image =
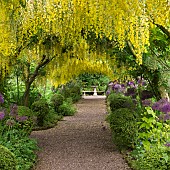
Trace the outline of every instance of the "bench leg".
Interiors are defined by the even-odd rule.
[[[94,90],[94,94],[92,95],[97,96],[97,91],[95,86]]]

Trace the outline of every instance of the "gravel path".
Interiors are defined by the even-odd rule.
[[[36,131],[31,134],[31,137],[36,138],[38,141],[39,145],[42,149],[38,154],[39,159],[37,165],[34,169],[37,170],[131,170],[128,166],[122,156],[116,149],[112,142],[110,129],[107,123],[105,122],[106,110],[105,99],[81,99],[76,105],[78,111],[75,116],[65,117],[63,121],[60,121],[56,127],[48,130]]]

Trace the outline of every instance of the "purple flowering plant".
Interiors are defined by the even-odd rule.
[[[170,133],[170,125],[167,120],[170,120],[170,102],[166,99],[162,99],[158,101],[155,102],[152,92],[147,89],[147,82],[143,78],[139,78],[136,83],[133,81],[128,81],[128,83],[124,83],[122,86],[122,83],[117,81],[112,83],[112,88],[109,92],[110,95],[111,91],[118,93],[123,93],[124,95],[131,96],[133,100],[137,101],[136,107],[139,107],[139,110],[141,110],[140,114],[140,119],[138,119],[137,124],[139,125],[138,134],[138,141],[142,141],[140,143],[141,148],[143,147],[145,151],[150,149],[155,145],[159,147],[159,146],[170,147],[170,141],[168,144]],[[162,121],[159,120],[164,120]]]
[[[4,119],[5,115],[4,111],[1,111],[0,114],[0,120]]]
[[[153,110],[159,115],[159,119],[165,121],[170,120],[170,103],[166,98],[162,98],[164,99],[161,99],[153,104],[152,107]]]
[[[146,100],[144,99],[152,98],[153,95],[152,95],[150,91],[146,90],[147,86],[146,87],[147,83],[145,79],[144,81],[144,79],[139,77],[137,81],[133,80],[130,80],[126,82],[120,82],[117,80],[114,81],[109,83],[108,85],[109,89],[108,90],[110,91],[107,91],[107,97],[112,91],[116,93],[121,93],[125,95],[125,96],[129,96],[133,98],[131,99],[136,99],[139,95],[141,93],[143,94],[139,96],[141,97],[142,95],[142,99],[137,99],[140,100]]]
[[[4,98],[2,94],[0,92],[0,104],[3,104],[4,102]]]
[[[142,101],[142,105],[145,107],[152,106],[152,100],[150,99],[146,99]]]
[[[138,77],[137,84],[140,86],[146,86],[147,84],[146,80],[143,79],[145,78]]]
[[[135,83],[132,81],[128,81],[127,86],[134,87],[135,87]]]
[[[31,132],[31,131],[33,124],[32,120],[27,116],[22,116],[18,114],[18,106],[16,104],[12,104],[10,107],[10,111],[8,113],[4,108],[1,112],[0,110],[0,136],[2,136],[10,131],[11,134],[13,132],[11,131],[16,131],[21,134],[24,135]],[[0,95],[0,101],[2,99],[2,95]],[[4,103],[4,100],[3,101]]]

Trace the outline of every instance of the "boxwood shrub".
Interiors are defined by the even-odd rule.
[[[32,105],[32,110],[36,113],[37,119],[37,125],[39,126],[43,126],[44,121],[45,117],[49,112],[50,110],[48,102],[46,100],[40,99],[42,100],[35,101]]]
[[[130,97],[126,96],[125,96],[122,94],[112,93],[108,96],[107,101],[111,111],[113,112],[114,111],[117,109],[122,108],[128,108],[133,110],[135,107],[135,105]]]
[[[59,106],[63,104],[64,98],[64,96],[62,95],[63,94],[58,93],[54,94],[51,98],[51,103],[56,113],[57,111],[58,113]]]
[[[120,149],[125,149],[132,148],[134,145],[135,140],[136,142],[137,129],[138,131],[137,126],[135,112],[127,108],[121,108],[116,110],[112,112],[111,111],[107,118],[108,123],[109,122],[113,137],[114,144],[115,143],[118,147]]]
[[[1,145],[0,146],[0,170],[15,170],[17,169],[16,166],[17,165],[15,155],[7,148]]]

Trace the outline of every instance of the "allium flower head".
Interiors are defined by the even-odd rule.
[[[153,104],[152,109],[154,110],[158,110],[162,112],[166,113],[170,112],[170,101],[169,103],[167,99],[162,99],[157,102]]]
[[[170,147],[170,143],[169,142],[165,144],[165,146]]]
[[[146,99],[142,101],[142,105],[145,106],[151,106],[152,105],[152,101],[148,99]]]
[[[108,96],[110,94],[110,90],[107,90],[106,92],[106,96]]]
[[[164,104],[168,103],[168,100],[165,98],[161,99],[157,102],[161,105],[165,105]]]
[[[142,86],[146,86],[147,85],[146,81],[143,81],[142,84]]]
[[[132,88],[128,88],[126,94],[125,92],[125,96],[132,96],[130,97],[135,98],[137,94],[136,92],[136,88],[134,87],[130,87]]]
[[[161,111],[167,114],[168,113],[170,112],[170,103],[166,103],[166,104],[162,106]]]
[[[18,108],[16,104],[14,104],[10,106],[10,115],[12,116],[16,116],[18,112]]]
[[[4,99],[2,94],[0,92],[0,103],[4,103]]]
[[[116,92],[121,92],[122,89],[121,84],[114,84],[112,88],[112,90],[114,90]]]
[[[0,120],[1,120],[5,117],[5,113],[1,111],[0,114]]]
[[[124,88],[125,88],[125,84],[121,84],[121,87]]]
[[[164,114],[164,121],[169,120],[170,120],[170,115],[168,114]]]
[[[159,110],[160,108],[160,106],[158,102],[156,102],[152,105],[152,109],[155,110]]]
[[[135,83],[133,81],[129,81],[127,84],[128,86],[133,87],[135,86]]]
[[[8,126],[12,126],[15,125],[16,122],[14,120],[10,119],[9,118],[6,122],[7,127]]]
[[[120,89],[121,87],[121,85],[119,84],[115,84],[114,87],[114,89]]]
[[[141,100],[143,100],[148,99],[153,97],[153,95],[151,91],[147,90],[143,90],[141,93]]]
[[[146,86],[147,83],[146,82],[144,79],[145,78],[139,78],[137,82],[138,84],[139,85]]]
[[[16,120],[20,122],[23,122],[27,120],[29,118],[26,116],[16,116]]]

